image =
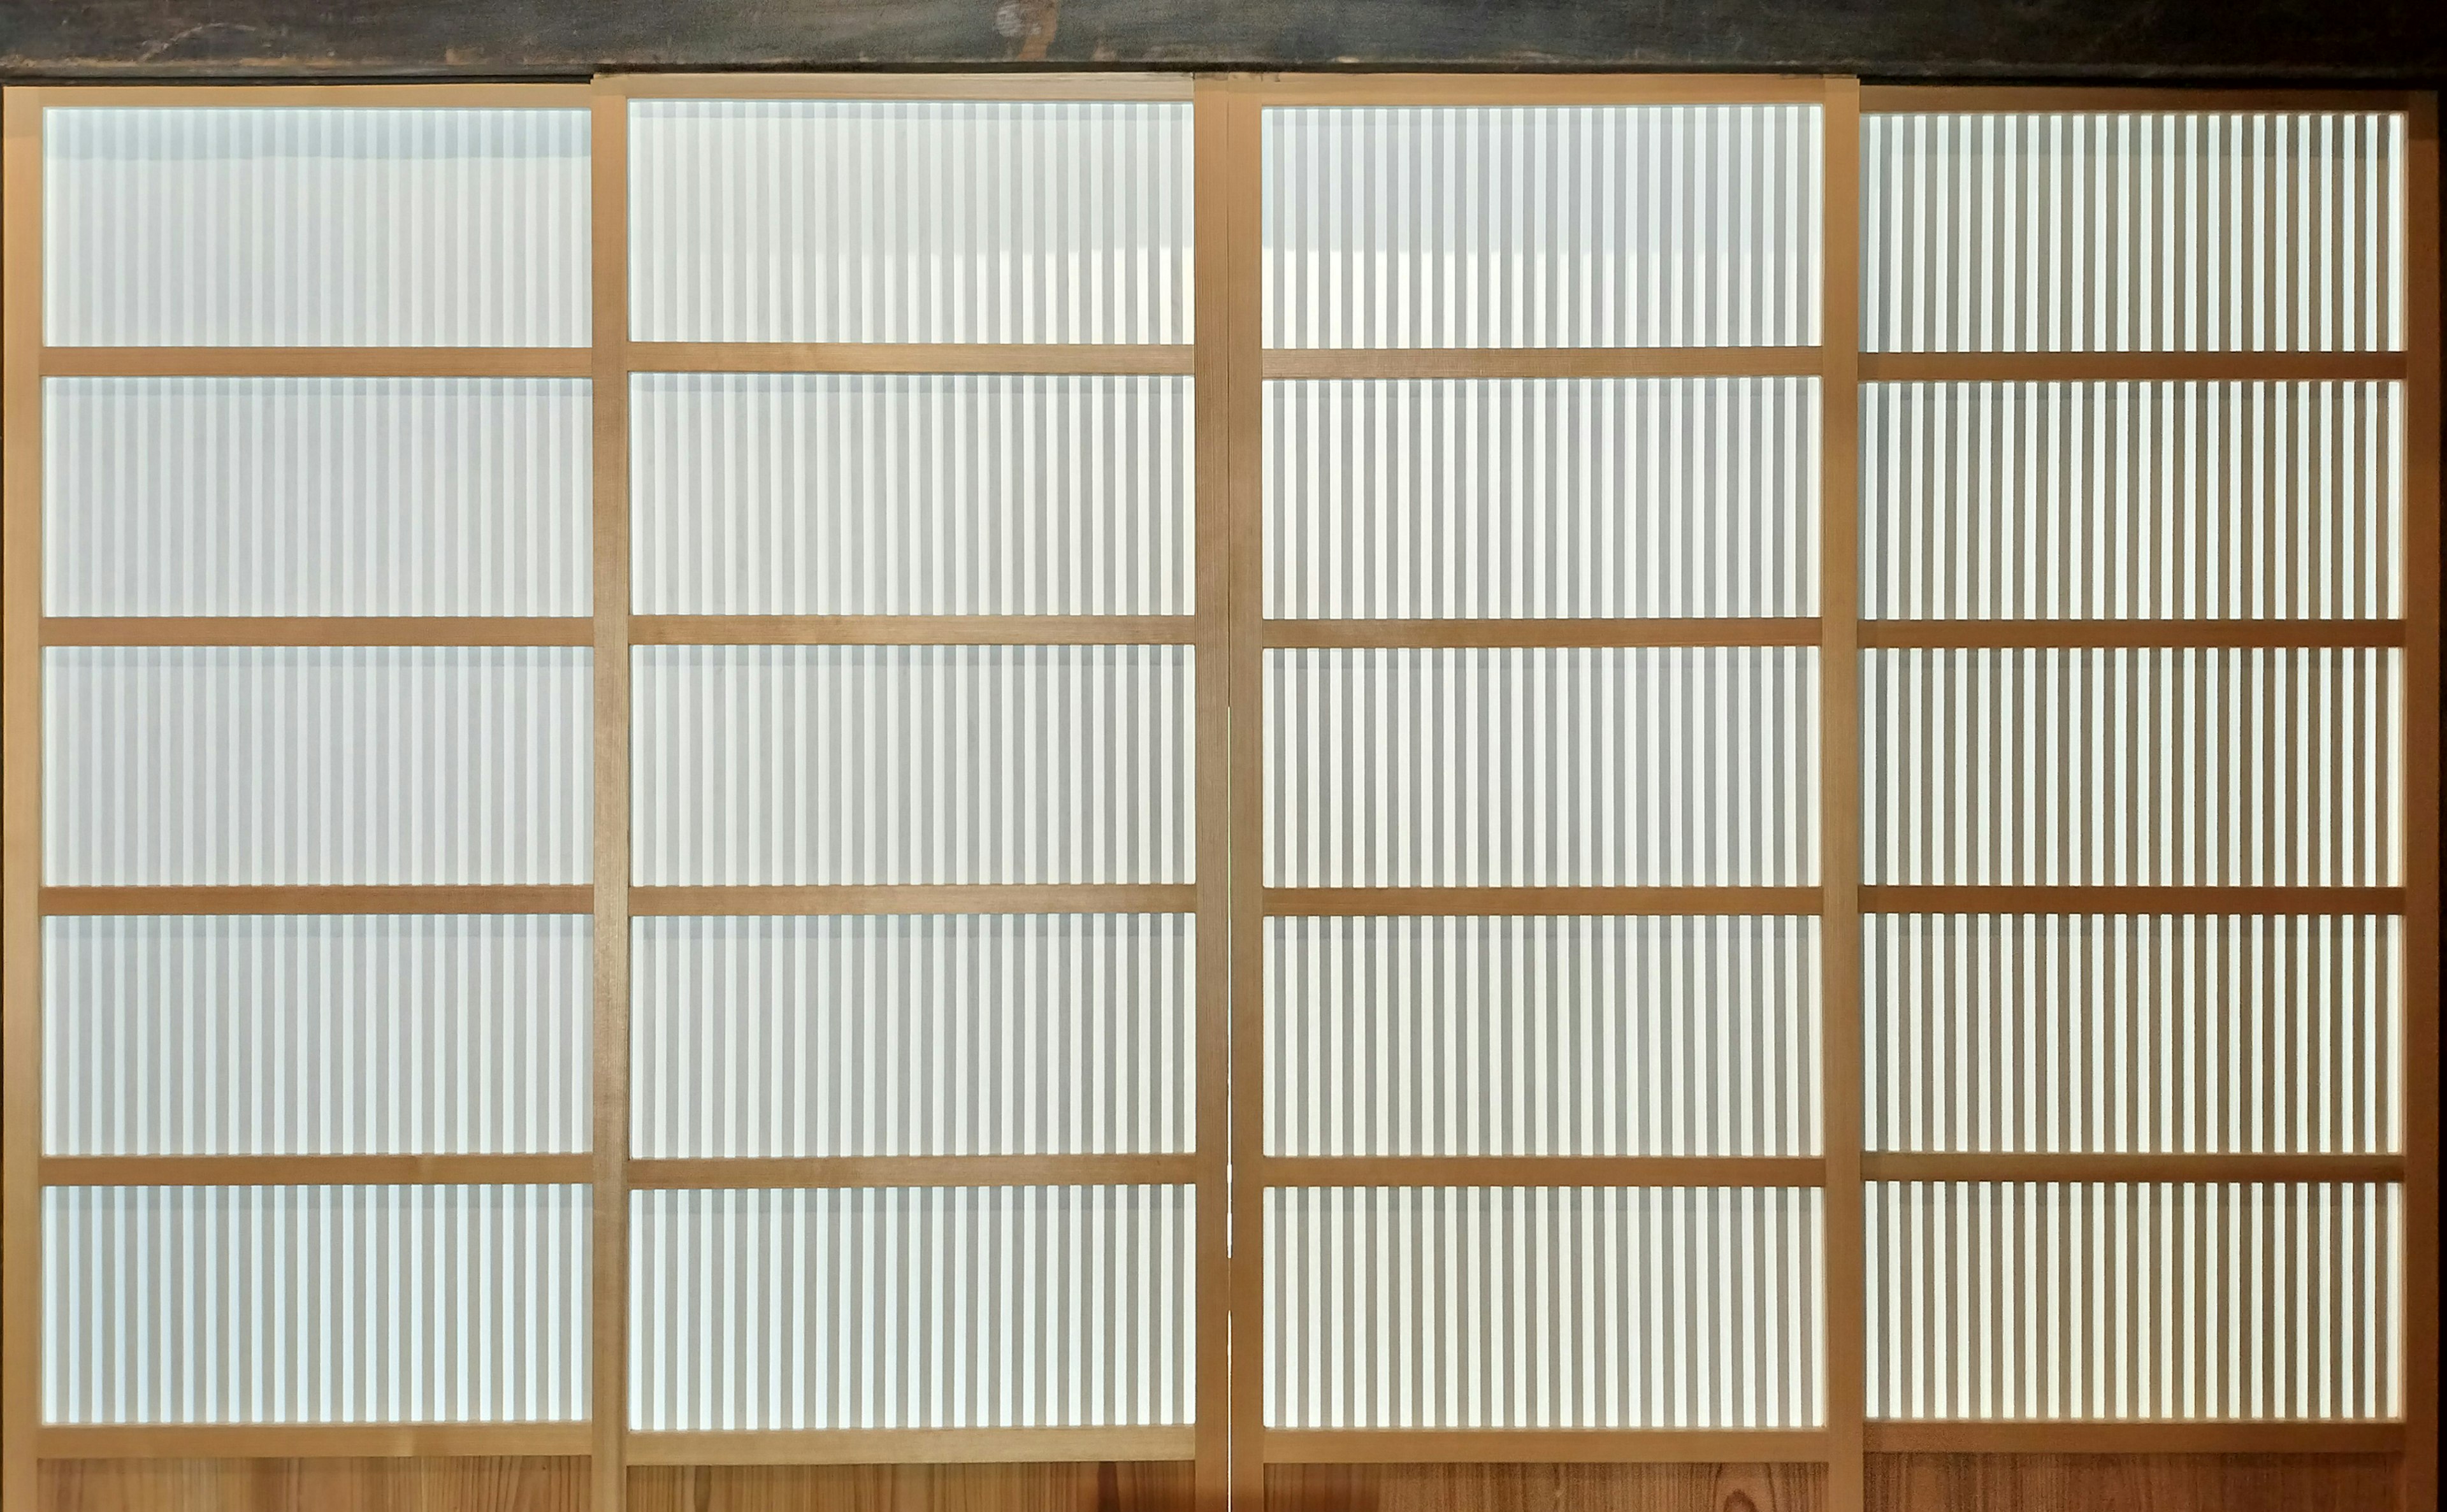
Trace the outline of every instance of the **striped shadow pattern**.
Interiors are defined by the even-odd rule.
[[[59,1155],[571,1153],[588,1148],[593,920],[585,916],[183,916],[44,919],[43,1150]]]
[[[571,1186],[51,1187],[43,1191],[42,1416],[46,1423],[371,1423],[578,1421],[587,1416],[589,1188]]]
[[[1488,1428],[1804,1427],[1824,1420],[1823,1200],[1815,1188],[1277,1188],[1265,1192],[1265,1426],[1285,1428]]]
[[[632,1193],[630,1427],[640,1431],[1184,1425],[1193,1418],[1195,1201],[1191,1186],[653,1191]]]
[[[1812,1155],[1820,1149],[1819,920],[1804,917],[1278,917],[1265,920],[1267,1153],[1287,1156]]]
[[[1993,1419],[2367,1419],[2396,1416],[2402,1401],[2402,1188],[2380,1183],[1871,1183],[1867,1190],[1868,1412],[1874,1417]]]

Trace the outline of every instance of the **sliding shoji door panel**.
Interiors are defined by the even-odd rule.
[[[37,1196],[8,1214],[10,1360],[39,1362],[5,1404],[10,1465],[180,1453],[199,1460],[362,1453],[564,1454],[583,1446],[594,1336],[589,1224],[593,827],[589,121],[578,91],[446,89],[11,92],[9,351],[9,1188]]]
[[[1241,755],[1235,1042],[1263,1078],[1236,1079],[1238,1162],[1257,1175],[1235,1206],[1236,1486],[1251,1504],[1297,1494],[1299,1463],[1506,1461],[1825,1459],[1820,728],[1822,110],[1819,92],[1691,91],[1477,89],[1392,81],[1259,86],[1234,144],[1261,155],[1248,256],[1260,286],[1238,329],[1262,379],[1245,388],[1240,507],[1259,545],[1239,592]]]
[[[2028,114],[1997,108],[1864,120],[1864,347],[1862,452],[1863,745],[1865,1115],[1871,1438],[1898,1448],[2103,1448],[2170,1446],[2411,1449],[2408,1339],[2437,1326],[2408,1270],[2415,1200],[2407,1167],[2427,1158],[2409,1048],[2435,1007],[2435,879],[2437,833],[2414,791],[2435,781],[2437,540],[2408,344],[2408,117],[2393,111],[2117,109],[2112,97]]]
[[[1224,1443],[1220,1001],[1223,957],[1221,565],[1199,459],[1212,406],[1193,348],[1193,108],[1186,85],[1123,78],[958,86],[806,79],[729,99],[723,81],[628,82],[632,862],[626,1451],[645,1498],[679,1465],[759,1506],[773,1493],[715,1466],[947,1461],[1192,1461],[1191,1483],[1213,1484]],[[1017,1505],[1042,1480],[1017,1464],[962,1491],[972,1506]]]

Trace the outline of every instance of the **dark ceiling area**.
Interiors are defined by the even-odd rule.
[[[1511,4],[1467,0],[0,0],[0,75],[23,78],[578,78],[599,70],[1019,67],[1624,69],[1838,72],[1878,79],[2244,83],[2427,84],[2447,73],[2447,4],[2439,0],[1537,0]]]

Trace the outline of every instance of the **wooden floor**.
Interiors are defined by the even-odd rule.
[[[1867,1484],[1869,1512],[2397,1512],[2394,1456],[1871,1455]],[[40,1512],[585,1512],[589,1469],[584,1459],[335,1459],[275,1461],[64,1461],[42,1465]],[[1782,1465],[1278,1465],[1267,1472],[1267,1512],[1815,1512],[1824,1503],[1820,1466]],[[977,1465],[638,1467],[630,1471],[630,1512],[1189,1512],[1189,1465],[1170,1463]]]

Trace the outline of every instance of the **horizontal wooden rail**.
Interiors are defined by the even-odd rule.
[[[1193,77],[1183,72],[963,72],[928,74],[865,73],[603,73],[596,76],[598,86],[632,99],[787,100],[1110,101],[1188,101],[1193,95]]]
[[[1863,383],[2282,381],[2401,381],[2406,369],[2402,352],[1896,352],[1861,354],[1858,373]]]
[[[40,634],[45,646],[144,647],[586,647],[594,645],[594,620],[583,617],[49,617],[42,621]]]
[[[869,615],[640,615],[630,619],[632,645],[1097,645],[1195,644],[1199,638],[1199,621],[1192,615],[1102,616],[1089,615],[953,615],[932,616]]]
[[[592,1157],[584,1153],[553,1154],[313,1154],[142,1156],[123,1155],[44,1156],[39,1177],[45,1186],[197,1186],[581,1183],[592,1178]]]
[[[1612,1463],[1818,1463],[1830,1458],[1830,1438],[1823,1429],[1266,1429],[1260,1440],[1262,1458],[1269,1464]]]
[[[1263,911],[1270,917],[1498,916],[1715,916],[1814,915],[1820,912],[1822,893],[1817,887],[1604,887],[1458,886],[1451,887],[1355,887],[1322,888],[1271,887],[1263,889]]]
[[[1193,1458],[1195,1430],[1188,1426],[1066,1427],[773,1430],[762,1431],[633,1431],[626,1435],[626,1461],[631,1465],[928,1464],[1176,1461]]]
[[[1956,1181],[2314,1182],[2319,1181],[2392,1182],[2403,1180],[2404,1162],[2400,1155],[1989,1152],[1891,1152],[1864,1154],[1862,1162],[1864,1180],[1889,1181]]]
[[[365,914],[591,914],[594,891],[590,885],[297,885],[248,886],[195,885],[130,886],[45,886],[40,893],[40,912],[52,917],[191,915]]]
[[[626,349],[632,372],[825,372],[882,374],[1015,374],[1159,376],[1192,373],[1192,345],[987,344],[922,343],[905,344],[665,342],[631,342]]]
[[[588,378],[592,372],[592,352],[590,348],[401,348],[348,347],[308,348],[100,347],[42,349],[38,361],[45,377],[378,377]]]
[[[630,889],[631,912],[637,917],[735,917],[935,914],[1195,913],[1195,884],[838,884],[834,885],[635,886]]]
[[[589,84],[541,81],[455,83],[426,82],[235,84],[223,82],[223,77],[173,84],[112,84],[65,80],[44,85],[45,105],[196,108],[259,108],[282,106],[325,106],[363,108],[370,104],[422,108],[584,109],[593,96]]]
[[[1269,349],[1261,357],[1261,377],[1272,380],[1671,377],[1815,377],[1821,372],[1822,355],[1815,347],[1559,348],[1473,349],[1383,348],[1349,349]]]
[[[1293,105],[1533,105],[1735,104],[1818,104],[1826,98],[1826,82],[1820,75],[1612,73],[1303,73],[1261,77],[1254,83],[1261,106]]]
[[[591,1426],[582,1421],[543,1423],[327,1424],[45,1425],[37,1433],[37,1456],[43,1459],[231,1459],[579,1456],[591,1452]]]
[[[2406,628],[2401,620],[1871,620],[1859,624],[1859,644],[1866,649],[2195,649],[2388,648],[2403,646]]]
[[[849,1157],[632,1159],[626,1166],[631,1189],[782,1189],[1049,1185],[1149,1185],[1192,1183],[1197,1178],[1197,1157],[1186,1154],[1076,1154],[975,1156],[855,1156]]]
[[[1866,1448],[1871,1452],[2008,1454],[2279,1454],[2324,1453],[2378,1454],[2400,1452],[2404,1445],[2404,1426],[2397,1421],[2311,1420],[2223,1420],[1913,1421],[1870,1419],[1865,1426]]]
[[[2055,113],[2230,112],[2267,113],[2358,113],[2404,109],[2409,100],[2402,92],[2309,89],[2001,85],[1864,85],[1859,92],[1863,114]]]
[[[1864,913],[2148,914],[2268,915],[2391,915],[2404,912],[2405,900],[2402,888],[2210,886],[1879,884],[1860,888],[1861,907]]]
[[[1822,636],[1817,618],[1686,618],[1641,619],[1280,619],[1263,621],[1263,644],[1269,649],[1414,648],[1754,647],[1817,646]]]
[[[1823,1186],[1825,1162],[1818,1157],[1608,1156],[1277,1156],[1264,1159],[1256,1175],[1262,1184],[1284,1186],[1734,1187]]]

